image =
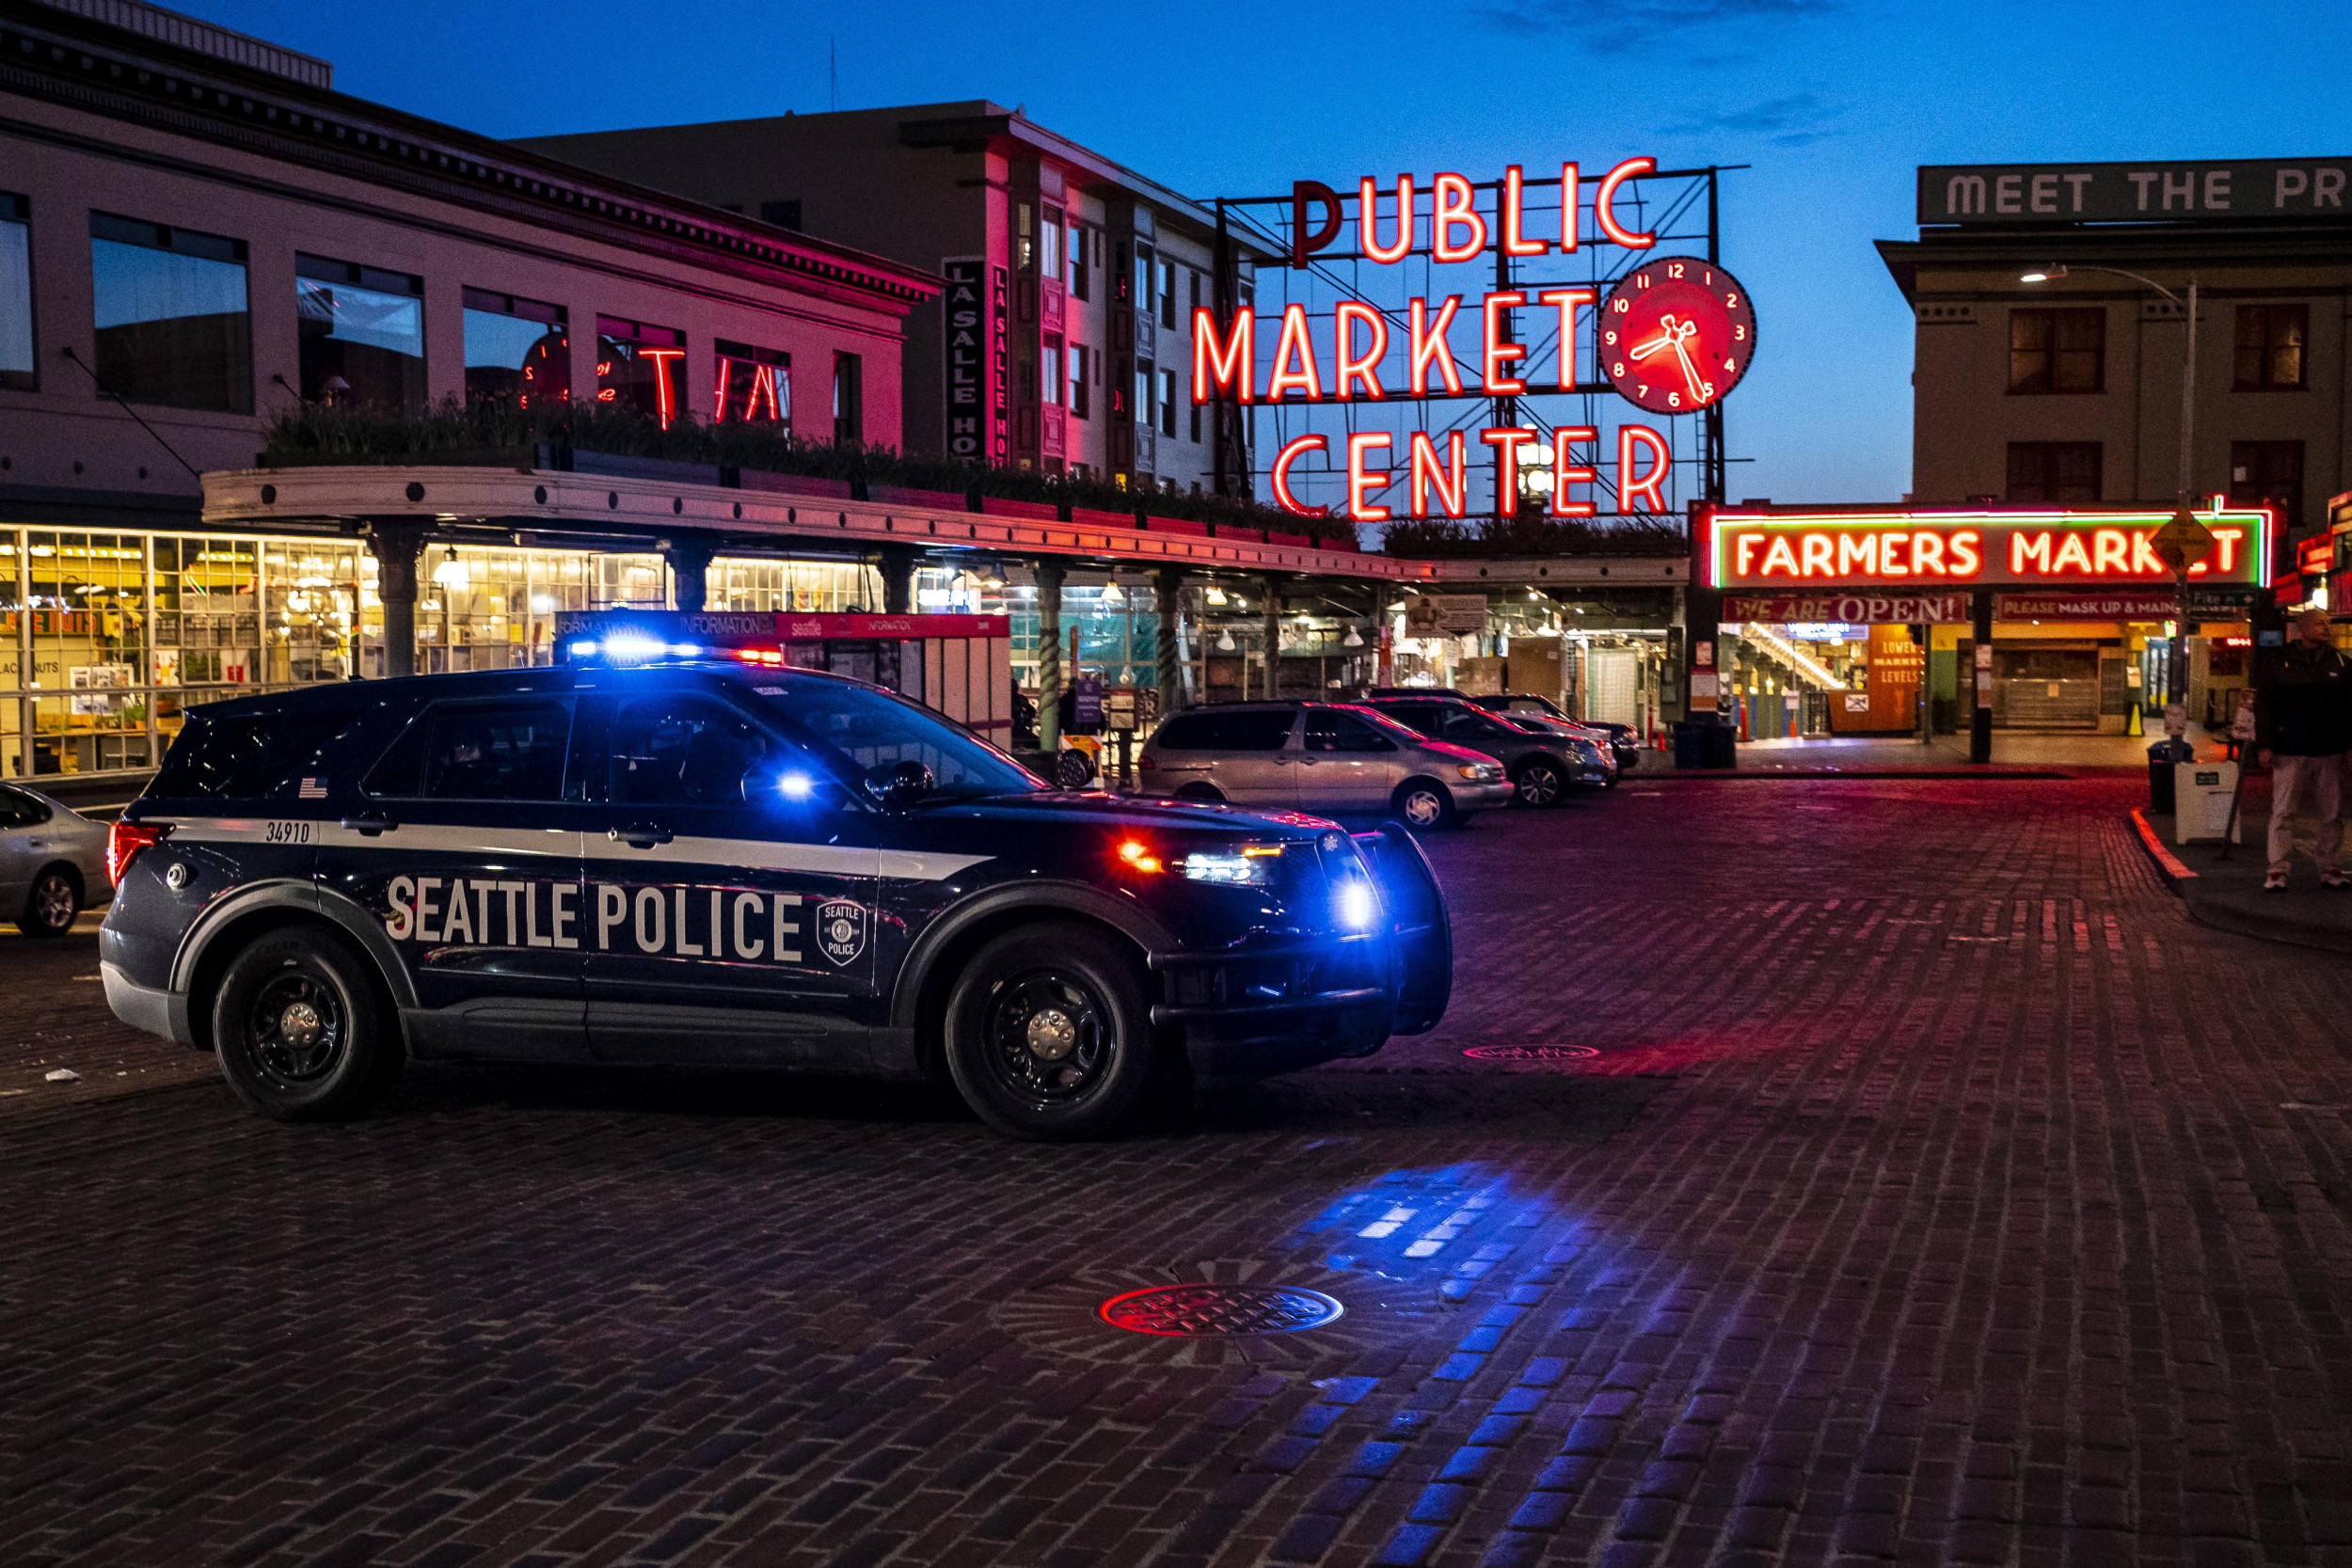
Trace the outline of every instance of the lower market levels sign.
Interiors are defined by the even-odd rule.
[[[1814,591],[1865,585],[1919,589],[1983,585],[2158,588],[2174,580],[2152,543],[2171,515],[2171,509],[1899,508],[1720,508],[1705,515],[1695,541],[1710,585],[1724,590]],[[2195,584],[2268,584],[2276,522],[2267,507],[2230,507],[2217,500],[2197,516],[2213,536],[2212,549],[2188,574]]]

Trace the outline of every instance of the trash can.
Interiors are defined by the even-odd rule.
[[[2167,738],[2152,744],[2148,750],[2152,815],[2173,816],[2176,810],[2175,776],[2173,770],[2177,764],[2194,760],[2194,748],[2185,741]]]
[[[1673,727],[1674,761],[1677,768],[1698,768],[1706,766],[1706,731],[1711,727],[1706,721],[1688,720],[1676,722]]]
[[[1737,768],[1737,731],[1732,725],[1719,721],[1706,727],[1704,745],[1705,767],[1728,769]]]

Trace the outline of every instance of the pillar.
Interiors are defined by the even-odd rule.
[[[1059,745],[1058,705],[1062,690],[1061,650],[1061,594],[1066,568],[1057,562],[1039,562],[1034,568],[1039,617],[1038,731],[1040,749],[1051,759]]]
[[[882,612],[896,615],[911,614],[914,610],[915,575],[918,557],[915,548],[903,546],[885,546],[882,551],[881,570],[884,600]]]
[[[1680,650],[1684,717],[1697,720],[1729,705],[1724,689],[1728,662],[1722,657],[1719,636],[1723,594],[1711,588],[1694,584],[1679,591],[1682,597],[1685,627]],[[1716,687],[1715,696],[1697,689],[1711,681]]]
[[[1267,701],[1279,698],[1279,677],[1280,594],[1281,578],[1269,575],[1262,579],[1263,600],[1263,635],[1265,652],[1265,688],[1263,695]]]
[[[682,612],[700,613],[707,607],[707,571],[715,551],[714,543],[698,538],[665,541],[662,546],[672,576],[675,608]]]
[[[1183,574],[1177,568],[1161,568],[1154,573],[1153,583],[1157,619],[1157,659],[1156,673],[1158,711],[1162,717],[1174,713],[1182,705],[1182,694],[1177,630],[1181,603]]]
[[[1969,761],[1973,764],[1989,764],[1992,760],[1994,594],[1990,588],[1979,588],[1972,594],[1973,687]]]
[[[386,675],[395,677],[416,674],[415,612],[417,600],[417,565],[424,542],[424,526],[411,519],[378,519],[371,522],[367,538],[367,550],[377,562],[378,596],[383,611]]]

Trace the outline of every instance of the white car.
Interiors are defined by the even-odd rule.
[[[113,895],[107,866],[108,826],[83,816],[55,800],[21,784],[0,784],[0,918],[12,918],[19,930],[28,937],[57,937],[69,931],[81,910],[106,905]]]

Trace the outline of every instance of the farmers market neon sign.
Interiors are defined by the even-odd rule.
[[[2171,518],[2171,511],[2130,511],[1917,509],[1876,512],[1761,513],[1718,510],[1709,516],[1710,539],[1706,547],[1711,586],[1727,589],[1820,587],[1840,583],[2155,583],[2171,581],[2172,574],[2153,549],[2153,535]],[[2267,507],[2227,507],[2218,496],[2200,519],[2214,536],[2214,548],[2188,575],[2203,583],[2269,584],[2275,519]]]

